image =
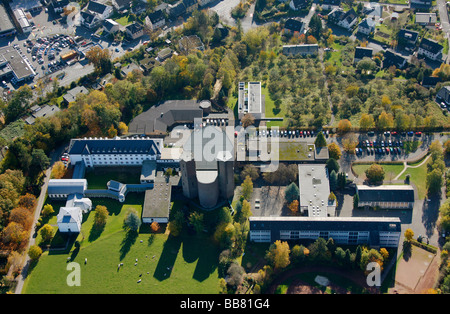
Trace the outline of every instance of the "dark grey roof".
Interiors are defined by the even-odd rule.
[[[183,3],[186,8],[193,6],[197,4],[198,4],[197,0],[182,0]]]
[[[389,185],[387,186],[379,186],[375,187],[361,186],[357,186],[357,189],[360,202],[414,202],[414,190],[412,186],[396,185]]]
[[[305,8],[308,6],[309,2],[308,0],[292,0],[293,4],[296,9],[300,9]]]
[[[194,100],[170,100],[151,108],[147,111],[135,117],[129,126],[129,133],[142,134],[150,134],[156,132],[165,132],[172,126],[178,123],[193,123],[195,118],[203,118],[203,112],[200,108],[198,102]]]
[[[160,21],[164,19],[166,19],[165,18],[164,14],[162,10],[156,10],[148,15],[149,18],[152,23],[155,23]]]
[[[95,15],[92,13],[85,11],[83,11],[80,13],[82,18],[83,18],[84,23],[89,24],[91,24],[95,18]]]
[[[405,29],[401,29],[398,33],[398,37],[400,41],[402,40],[405,42],[413,42],[415,43],[418,37],[419,33],[415,31]]]
[[[186,13],[186,8],[182,1],[179,2],[173,6],[168,8],[168,14],[171,16],[176,18],[177,17]]]
[[[301,32],[301,31],[303,27],[303,22],[300,21],[295,19],[290,18],[285,22],[284,29],[287,29],[293,32],[298,31],[296,32]]]
[[[108,6],[99,2],[94,1],[90,1],[88,4],[87,9],[88,10],[92,12],[98,13],[99,14],[103,14]]]
[[[373,50],[372,48],[360,47],[356,47],[355,49],[355,53],[354,58],[357,59],[362,59],[365,57],[372,58]]]
[[[407,61],[407,59],[406,58],[396,53],[390,52],[392,51],[387,50],[384,54],[383,64],[383,68],[388,68],[392,66],[395,66],[400,69],[401,67],[402,69]]]
[[[419,47],[434,54],[437,54],[443,50],[443,46],[441,45],[437,42],[436,41],[425,38],[423,38],[421,42]]]
[[[427,87],[434,87],[437,83],[441,82],[441,78],[439,77],[434,77],[428,76],[430,77],[424,77],[421,83],[422,86]]]
[[[84,154],[119,154],[123,153],[130,154],[141,154],[160,155],[160,149],[154,140],[145,138],[127,139],[91,139],[72,139],[70,143],[69,154],[77,154],[75,155]]]
[[[133,34],[134,34],[141,31],[143,28],[144,27],[140,24],[136,22],[133,23],[126,26],[126,29],[132,33]]]
[[[327,5],[340,6],[341,0],[323,0],[322,3],[322,5]]]
[[[132,1],[133,0],[115,0],[115,1],[119,8],[129,7],[131,5]]]

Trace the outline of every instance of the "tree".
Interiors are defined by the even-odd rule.
[[[33,222],[33,218],[28,210],[22,207],[19,207],[12,210],[9,218],[10,222],[15,222],[19,224],[23,227],[24,230],[30,230],[31,227]]]
[[[300,196],[299,193],[299,189],[297,185],[293,182],[285,188],[285,199],[288,204],[291,204],[294,200],[298,200]]]
[[[238,208],[237,212],[235,216],[235,221],[241,223],[245,223],[247,220],[252,214],[251,210],[251,206],[250,202],[245,199],[238,203],[239,206],[237,206]]]
[[[311,33],[315,38],[320,39],[323,29],[321,18],[315,13],[311,18],[309,23],[308,25]]]
[[[241,120],[242,124],[243,127],[245,128],[251,125],[254,125],[255,120],[254,116],[250,113],[248,113],[244,115]]]
[[[335,160],[339,160],[342,154],[342,153],[339,147],[336,143],[333,142],[328,145],[329,155],[329,157],[335,159]]]
[[[369,182],[372,183],[376,184],[377,183],[381,183],[384,179],[385,173],[384,169],[381,165],[374,163],[365,171],[366,176]]]
[[[394,124],[394,119],[392,115],[393,114],[387,113],[383,111],[379,116],[377,121],[376,125],[379,130],[385,130],[393,128]]]
[[[243,279],[245,272],[244,268],[238,264],[234,262],[233,261],[227,271],[228,276],[227,277],[228,279],[227,284],[235,288],[237,288],[243,281]]]
[[[319,132],[318,133],[316,139],[314,143],[316,147],[325,147],[327,146],[326,139],[322,131],[321,131]]]
[[[376,63],[371,58],[365,57],[357,63],[357,69],[363,74],[368,74],[373,72],[376,68]]]
[[[286,267],[290,264],[290,260],[289,256],[290,252],[289,245],[287,242],[283,242],[279,240],[275,241],[272,245],[271,244],[268,251],[266,254],[266,259],[270,262],[271,262],[275,270],[276,269],[281,269]]]
[[[433,195],[431,194],[439,193],[443,184],[443,174],[441,170],[439,169],[435,169],[430,172],[428,172],[426,179],[426,185],[427,187],[428,195]]]
[[[337,188],[338,187],[337,174],[334,170],[332,170],[329,176],[329,180],[330,188],[331,191],[335,191]]]
[[[363,130],[368,130],[374,127],[375,125],[375,123],[372,115],[364,113],[364,114],[361,115],[360,122],[360,129]]]
[[[45,224],[40,230],[40,234],[42,238],[43,242],[48,242],[52,239],[54,235],[54,231],[52,226],[48,224]]]
[[[46,217],[53,214],[54,212],[54,210],[51,204],[47,204],[43,206],[42,214],[45,218]]]
[[[58,161],[52,166],[51,177],[53,179],[61,179],[65,175],[66,169],[66,168],[63,162],[62,161]]]
[[[329,173],[332,173],[330,172],[335,171],[337,174],[339,171],[340,167],[338,162],[333,158],[329,158],[326,163],[326,168],[327,168]]]
[[[343,119],[339,121],[337,128],[338,132],[343,133],[345,133],[351,130],[352,125],[350,121],[347,119]]]
[[[15,222],[11,222],[2,230],[1,235],[1,237],[2,243],[14,249],[20,246],[25,239],[26,235],[26,233],[21,225]]]
[[[405,238],[407,241],[411,241],[412,240],[414,236],[414,231],[413,233],[412,229],[408,228],[409,229],[406,229],[404,234]]]
[[[183,227],[184,219],[184,215],[182,211],[178,210],[173,213],[173,217],[171,217],[171,218],[168,225],[168,229],[171,235],[176,237],[180,235]]]
[[[124,229],[130,232],[134,232],[137,233],[141,225],[141,221],[139,217],[136,212],[137,211],[131,210],[127,215],[124,220]]]
[[[315,242],[311,244],[308,248],[310,252],[310,255],[309,255],[313,262],[321,263],[323,262],[327,262],[331,259],[331,254],[328,249],[326,244],[326,240],[323,238],[319,237]]]
[[[154,232],[158,232],[160,230],[160,226],[158,222],[157,221],[153,221],[150,226],[152,231]]]
[[[241,191],[243,197],[248,200],[251,196],[253,192],[253,184],[252,180],[250,176],[247,176],[241,185],[242,191],[242,193]]]
[[[93,64],[96,72],[100,74],[104,74],[110,72],[112,68],[111,58],[110,57],[110,53],[108,49],[103,49],[98,46],[95,46],[86,52],[86,58],[88,59],[89,63]]]
[[[42,149],[33,149],[32,154],[32,159],[30,171],[32,174],[36,175],[47,169],[50,165],[50,160]]]
[[[123,135],[128,133],[128,127],[125,123],[121,121],[120,123],[119,121],[118,128],[120,135]]]
[[[26,194],[19,197],[19,199],[18,206],[26,209],[30,211],[31,212],[33,212],[36,206],[37,202],[37,200],[35,196],[29,193],[26,193]]]
[[[290,211],[294,214],[297,214],[299,210],[299,201],[295,199],[295,200],[290,203],[288,207],[289,207]]]
[[[258,179],[259,177],[259,169],[253,165],[252,164],[249,164],[245,165],[243,170],[242,170],[240,175],[242,180],[243,180],[248,176],[250,176],[252,181],[254,181]]]
[[[42,249],[37,245],[31,245],[28,251],[28,256],[29,256],[31,260],[35,261],[39,259],[39,258],[42,254]]]
[[[197,234],[200,234],[204,229],[204,215],[195,211],[196,212],[192,212],[189,217],[189,222],[193,227]]]
[[[95,209],[94,224],[99,227],[104,226],[106,223],[109,213],[106,207],[101,205],[97,205]]]

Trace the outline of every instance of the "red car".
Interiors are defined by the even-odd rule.
[[[421,136],[422,133],[420,132],[416,132],[415,135],[417,136]]]

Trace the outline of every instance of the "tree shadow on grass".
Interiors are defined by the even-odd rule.
[[[104,224],[100,225],[98,225],[94,224],[91,229],[88,239],[89,242],[92,242],[99,238],[102,233],[104,230],[105,226]]]
[[[153,276],[156,280],[162,281],[169,278],[171,274],[173,267],[182,243],[180,237],[169,236],[169,237],[165,243],[163,249]]]
[[[121,244],[120,251],[120,260],[123,260],[130,250],[131,248],[134,244],[135,243],[138,236],[138,233],[130,230],[126,232],[126,235]]]

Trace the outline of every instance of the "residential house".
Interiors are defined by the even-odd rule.
[[[435,100],[438,104],[443,105],[446,107],[450,107],[450,86],[443,86],[436,95],[436,99]]]
[[[146,12],[147,8],[147,3],[142,1],[132,1],[132,3],[131,10],[133,14],[139,15],[145,12]]]
[[[321,4],[322,9],[328,11],[329,11],[340,6],[341,2],[341,0],[323,0]]]
[[[152,31],[154,31],[156,29],[163,27],[166,23],[164,12],[161,10],[157,10],[148,15],[145,19],[146,26]]]
[[[364,58],[372,58],[373,53],[373,49],[372,48],[362,47],[356,47],[355,49],[354,60],[354,64],[356,64],[361,60]]]
[[[171,57],[172,57],[173,53],[172,49],[168,48],[164,48],[158,52],[156,60],[160,62],[162,62]]]
[[[413,209],[414,205],[414,188],[410,185],[383,185],[377,186],[357,185],[356,189],[358,197],[358,207],[382,208],[385,209]]]
[[[428,9],[432,7],[432,0],[410,0],[410,6],[411,8]]]
[[[144,35],[144,27],[140,24],[137,22],[133,22],[133,23],[126,26],[125,30],[126,36],[130,39],[134,40]]]
[[[204,46],[200,38],[196,35],[192,35],[190,36],[186,36],[182,37],[179,41],[179,46],[181,51],[185,53],[188,53],[196,50],[200,51],[204,51]]]
[[[346,12],[345,13],[343,9],[339,8],[334,8],[328,15],[328,21],[345,29],[349,31],[351,30],[353,26],[357,23],[358,19],[358,17],[353,8]]]
[[[293,10],[295,11],[307,9],[310,4],[310,1],[308,0],[291,0],[289,4],[289,7]]]
[[[86,95],[90,92],[83,86],[78,86],[68,91],[67,92],[63,97],[63,102],[64,100],[65,105],[70,105],[68,104],[76,100],[76,97],[80,94],[84,94]]]
[[[154,67],[160,63],[154,58],[152,57],[146,57],[138,62],[140,67],[146,75],[149,74]]]
[[[182,0],[183,3],[186,11],[186,13],[190,13],[198,9],[198,5],[199,5],[197,0]]]
[[[103,29],[106,33],[110,34],[114,34],[120,30],[120,25],[115,21],[111,19],[106,19],[103,24]]]
[[[403,69],[407,64],[407,59],[401,55],[397,53],[395,53],[389,50],[388,50],[384,52],[383,67],[384,68],[386,69],[392,66],[394,66],[398,69]]]
[[[318,44],[304,44],[300,45],[284,45],[283,48],[282,53],[286,56],[291,56],[289,57],[296,56],[306,56],[313,55],[317,56],[319,51],[319,47]]]
[[[215,0],[198,0],[199,7],[200,6],[202,7],[205,6],[214,1]]]
[[[132,62],[127,65],[121,68],[121,74],[126,77],[128,74],[134,71],[136,71],[143,72],[139,65],[136,64]]]
[[[417,12],[415,15],[415,23],[424,26],[432,26],[434,27],[437,21],[437,18],[435,13],[427,13]]]
[[[57,216],[57,223],[59,232],[64,233],[79,233],[81,230],[81,224],[83,219],[82,210],[78,207],[61,207]]]
[[[365,4],[363,9],[362,12],[366,17],[367,18],[372,18],[376,23],[380,23],[379,22],[382,17],[382,15],[383,7],[378,3],[377,3],[370,2]]]
[[[296,33],[298,34],[302,34],[304,31],[304,23],[296,19],[290,18],[286,20],[283,30],[283,33],[286,34],[292,35]]]
[[[439,61],[442,60],[443,46],[441,45],[437,42],[433,40],[425,38],[423,38],[419,46],[418,51],[418,57],[423,56],[427,58],[435,61]]]
[[[110,17],[113,13],[113,7],[99,2],[94,1],[90,1],[86,7],[81,13],[81,24],[89,28],[94,28],[100,25],[102,21]]]
[[[415,31],[405,29],[401,29],[398,33],[398,45],[407,48],[407,50],[414,50],[419,36],[419,33]]]
[[[69,4],[69,0],[52,0],[49,5],[50,9],[51,7],[55,13],[61,13],[63,12],[65,7]]]
[[[112,0],[112,4],[114,8],[118,11],[121,11],[126,10],[130,8],[132,3],[132,0]]]
[[[368,17],[369,18],[365,18],[358,24],[358,28],[357,32],[360,34],[367,35],[365,36],[370,36],[375,32],[375,28],[376,24],[374,20],[372,18]]]
[[[442,81],[441,78],[437,77],[427,76],[429,77],[424,77],[421,83],[422,86],[428,88],[433,87],[433,88],[439,83]]]
[[[41,107],[37,106],[36,108],[31,107],[33,108],[31,115],[26,118],[25,122],[30,125],[34,124],[37,118],[51,117],[52,116],[56,113],[60,111],[60,108],[55,105],[45,105]]]
[[[183,2],[181,1],[180,1],[173,5],[169,4],[167,7],[167,13],[170,18],[175,19],[185,14],[186,12],[186,8]]]

